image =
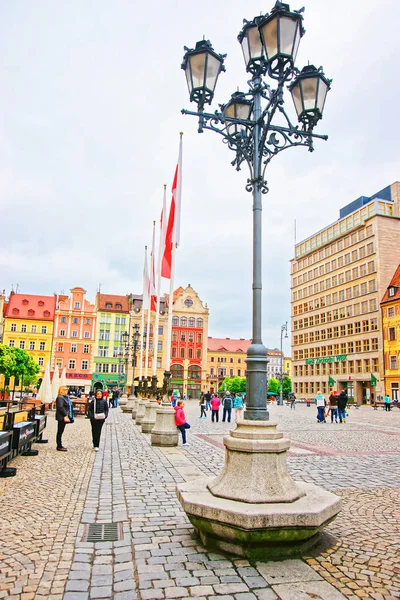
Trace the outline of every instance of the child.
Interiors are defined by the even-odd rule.
[[[176,415],[175,419],[177,428],[179,429],[182,435],[182,445],[185,446],[190,446],[186,441],[186,429],[190,429],[190,425],[186,421],[184,410],[183,411],[184,405],[184,401],[178,401],[176,407],[175,406]]]

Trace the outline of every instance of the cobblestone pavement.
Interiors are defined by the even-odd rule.
[[[328,527],[320,545],[305,560],[250,564],[244,560],[209,552],[200,543],[176,499],[175,484],[202,474],[212,475],[220,472],[224,457],[222,437],[234,424],[223,423],[211,424],[209,418],[200,420],[197,402],[189,402],[186,411],[191,426],[188,448],[157,449],[151,447],[149,435],[144,435],[127,414],[114,409],[104,428],[100,452],[95,455],[90,447],[89,422],[81,417],[64,435],[70,451],[64,454],[55,452],[54,443],[40,447],[39,457],[19,458],[13,463],[19,467],[18,476],[1,487],[0,556],[0,598],[50,598],[70,600],[88,600],[92,598],[112,598],[116,600],[154,600],[168,598],[194,598],[212,600],[290,600],[316,598],[324,600],[368,598],[379,600],[400,597],[400,521],[399,517],[400,445],[400,411],[387,413],[367,407],[351,411],[346,424],[316,425],[315,407],[298,406],[294,412],[287,407],[271,407],[271,417],[293,442],[287,465],[295,478],[313,482],[335,491],[343,497],[343,509],[337,519]],[[120,522],[119,541],[85,542],[89,524]],[[54,436],[54,426],[50,418],[48,433],[51,440]]]

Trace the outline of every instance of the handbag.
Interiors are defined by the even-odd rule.
[[[96,411],[97,405],[97,400],[95,397],[94,402],[94,419],[97,420],[105,420],[106,416],[104,412],[97,413]]]

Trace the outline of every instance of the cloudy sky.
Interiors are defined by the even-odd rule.
[[[181,115],[180,108],[190,108],[184,72],[180,69],[184,45],[191,47],[204,35],[219,53],[227,53],[226,72],[220,76],[212,109],[227,101],[233,91],[246,89],[247,76],[237,36],[243,20],[269,11],[273,3],[256,0],[223,2],[203,0],[200,11],[184,0],[139,2],[128,0],[2,0],[0,6],[0,288],[9,292],[12,285],[27,293],[59,293],[79,284],[86,288],[92,299],[100,283],[104,293],[141,293],[144,244],[150,243],[152,219],[159,219],[164,182],[170,189],[178,151],[179,131],[184,130],[183,204],[181,245],[177,254],[176,285],[191,284],[210,308],[210,336],[249,337],[251,330],[251,238],[252,198],[244,189],[248,174],[244,168],[239,174],[229,165],[234,156],[215,134],[208,132],[198,136],[196,119]],[[279,345],[281,324],[290,319],[289,274],[294,242],[294,223],[296,219],[298,242],[338,218],[338,209],[361,195],[370,195],[399,179],[400,161],[399,136],[400,88],[398,72],[400,3],[395,0],[339,0],[335,2],[305,0],[305,36],[301,41],[297,64],[322,65],[333,83],[317,133],[327,133],[330,141],[317,143],[313,155],[300,147],[277,156],[268,168],[269,194],[264,198],[263,269],[264,275],[263,318],[264,342],[269,346]],[[290,94],[286,102],[289,114],[295,118]],[[290,8],[301,8],[302,1]]]

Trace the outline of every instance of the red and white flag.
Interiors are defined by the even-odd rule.
[[[157,308],[157,297],[155,277],[155,266],[154,255],[152,251],[151,254],[151,270],[149,282],[149,288],[150,306],[150,310],[156,312]]]
[[[180,141],[178,162],[176,167],[175,174],[172,186],[172,195],[168,220],[166,228],[164,246],[161,269],[161,276],[167,279],[171,279],[172,253],[173,244],[179,245],[180,241],[181,200],[182,176],[182,135],[181,133]]]

